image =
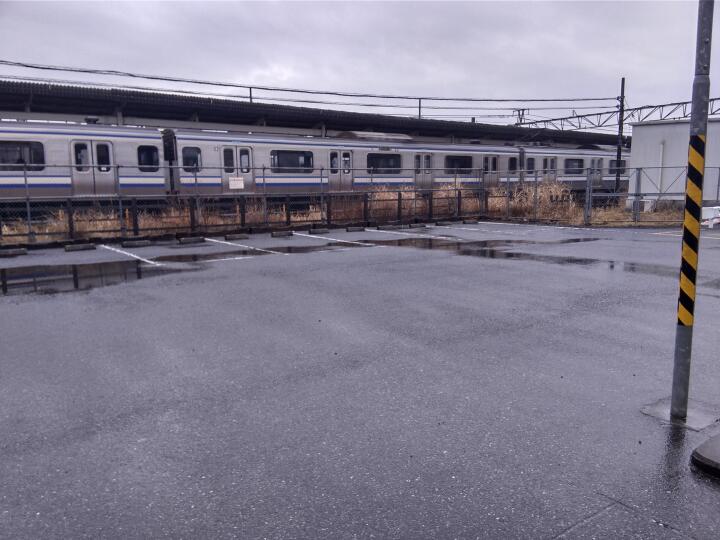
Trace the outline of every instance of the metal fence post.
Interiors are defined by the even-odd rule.
[[[241,197],[240,195],[240,223],[241,227],[245,227],[246,219],[246,198],[243,194]]]
[[[397,195],[397,219],[398,223],[402,223],[402,192],[398,190]]]
[[[286,225],[289,226],[291,225],[291,199],[289,193],[285,198],[285,217]]]
[[[68,229],[68,235],[69,239],[74,239],[75,235],[74,216],[74,212],[72,204],[72,199],[67,199],[66,204],[67,223]]]
[[[431,188],[428,195],[428,220],[431,221],[433,220],[433,191]]]
[[[197,196],[193,196],[189,201],[190,211],[190,226],[191,232],[195,232],[198,226],[197,221],[197,214],[196,214],[198,202],[197,201]]]
[[[115,180],[116,192],[118,199],[118,206],[119,218],[120,232],[123,237],[126,232],[126,224],[125,224],[122,198],[120,182],[120,165],[115,165],[116,172],[115,176]]]
[[[505,192],[506,196],[506,219],[509,220],[510,218],[511,211],[510,204],[510,197],[509,180],[510,179],[506,178],[506,188]]]
[[[638,168],[636,172],[634,193],[634,197],[632,203],[632,214],[633,222],[637,223],[639,219],[639,215],[641,198],[641,184],[642,168]]]
[[[329,192],[327,195],[326,206],[326,218],[327,224],[328,226],[332,224],[332,196]]]
[[[591,219],[592,197],[592,169],[588,168],[586,176],[585,202],[584,209],[583,221],[585,226],[589,226]]]
[[[26,214],[27,228],[28,242],[34,242],[35,239],[32,227],[32,222],[30,200],[29,187],[27,173],[27,169],[25,165],[23,167],[26,201],[25,199],[26,207]]]
[[[367,225],[369,222],[369,195],[366,191],[363,194],[363,220]]]
[[[263,165],[262,170],[263,195],[263,215],[264,223],[267,227],[268,223],[268,214],[267,199],[266,176],[266,167],[267,166]]]
[[[462,191],[460,188],[456,188],[457,190],[457,198],[456,213],[456,217],[461,217],[462,215]]]
[[[534,172],[534,183],[533,206],[533,220],[537,222],[538,200],[538,172],[536,169]]]
[[[139,219],[138,212],[137,201],[134,197],[131,201],[131,214],[133,233],[134,236],[138,236],[140,227],[139,226]]]

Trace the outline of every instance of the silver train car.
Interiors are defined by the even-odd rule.
[[[430,189],[450,184],[472,187],[491,187],[526,180],[561,181],[578,190],[584,189],[589,169],[594,187],[612,189],[618,169],[625,174],[625,159],[617,163],[612,150],[529,146],[525,147],[414,141],[410,136],[350,131],[334,137],[290,136],[224,132],[204,130],[132,128],[100,125],[0,122],[0,199],[23,197],[165,196],[172,193],[210,195],[253,193],[286,193],[359,190],[385,186],[414,186],[420,189]]]

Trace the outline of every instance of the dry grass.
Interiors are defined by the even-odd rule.
[[[583,224],[583,203],[565,185],[554,182],[542,182],[536,186],[532,183],[511,187],[509,201],[504,187],[489,188],[485,193],[469,187],[461,190],[460,208],[458,208],[458,193],[454,185],[432,191],[433,219],[469,216],[484,216],[497,219],[512,218],[578,224]],[[382,188],[367,192],[357,192],[332,197],[331,211],[333,223],[357,223],[365,220],[365,200],[367,200],[367,218],[375,223],[396,222],[398,215],[398,198],[401,197],[401,221],[424,220],[429,217],[429,192],[415,190],[410,185],[396,188]],[[74,210],[74,233],[76,238],[111,237],[132,233],[132,218],[129,208],[120,212],[116,209],[89,208]],[[656,211],[638,213],[638,220],[634,223],[632,213],[625,208],[625,198],[619,198],[616,204],[593,208],[591,224],[596,225],[625,226],[648,226],[682,222],[682,211],[669,204],[659,205]],[[180,205],[158,210],[142,210],[138,212],[138,223],[141,233],[153,235],[190,232],[190,206]],[[196,213],[198,226],[203,230],[218,232],[240,228],[241,208],[237,201],[220,202],[208,200],[200,203]],[[67,213],[63,210],[52,210],[41,216],[34,216],[32,229],[36,242],[62,240],[69,237]],[[271,203],[265,208],[261,199],[249,199],[245,211],[245,226],[285,226],[287,217],[285,204]],[[291,221],[292,225],[320,223],[326,220],[325,208],[319,196],[308,204],[291,206]],[[0,243],[8,244],[29,241],[27,227],[22,217],[0,223]]]

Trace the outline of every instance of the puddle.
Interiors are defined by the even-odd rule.
[[[557,245],[597,241],[603,238],[575,238],[552,241],[537,241],[516,239],[471,241],[455,241],[451,239],[425,238],[405,238],[393,240],[366,240],[367,243],[424,249],[452,251],[458,255],[497,259],[506,259],[525,260],[563,265],[593,266],[604,267],[610,270],[677,278],[679,269],[667,266],[579,257],[537,254],[507,250],[517,245]],[[720,280],[716,282],[708,282],[703,285],[720,289]]]
[[[5,295],[24,294],[28,293],[49,294],[79,290],[84,290],[134,281],[158,275],[180,271],[145,265],[138,260],[68,265],[12,267],[0,270],[0,291]]]
[[[328,244],[309,246],[294,246],[262,248],[264,251],[249,249],[241,249],[198,254],[194,253],[173,255],[165,255],[152,258],[157,262],[182,262],[186,263],[199,262],[211,262],[216,260],[234,257],[250,257],[270,255],[277,253],[297,254],[338,250],[361,246],[339,242],[326,243]]]

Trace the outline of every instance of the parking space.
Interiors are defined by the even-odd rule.
[[[101,536],[241,537],[532,538],[613,536],[619,531],[639,537],[714,537],[720,523],[716,510],[718,485],[689,466],[691,449],[720,430],[716,424],[700,432],[679,430],[641,412],[643,407],[669,395],[680,248],[676,230],[582,229],[485,222],[390,230],[304,232],[279,239],[263,233],[234,241],[211,235],[201,244],[160,243],[131,249],[112,244],[85,253],[44,250],[0,262],[9,292],[0,299],[3,314],[0,384],[0,473],[4,488],[0,503],[0,535],[15,538]],[[719,335],[714,322],[720,303],[720,234],[703,231],[691,398],[717,405]],[[57,275],[46,289],[39,268],[63,267],[69,275],[64,286]]]

